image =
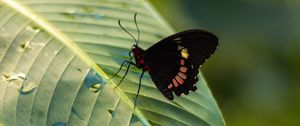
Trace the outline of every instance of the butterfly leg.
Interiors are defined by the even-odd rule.
[[[139,84],[137,94],[135,98],[134,105],[134,110],[135,108],[138,96],[140,91],[141,85],[141,81],[145,71],[144,70],[140,76],[139,80]]]
[[[124,60],[118,70],[110,79],[113,79],[117,74],[118,76],[118,74],[121,70],[125,63],[128,63],[130,61]]]
[[[132,64],[132,59],[133,59],[132,55],[132,51],[129,51],[128,56],[129,54],[130,60],[124,60],[121,65],[117,72],[109,79],[113,79],[117,74],[118,76],[118,74],[121,70],[124,64],[127,63],[131,62]],[[135,65],[135,64],[134,63],[134,65]]]
[[[127,63],[128,63],[128,64],[125,74],[117,85],[118,86],[119,86],[127,75],[130,67],[130,65],[132,65],[136,66],[137,65],[133,63],[133,62],[125,60],[124,62]]]

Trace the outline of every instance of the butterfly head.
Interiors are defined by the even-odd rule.
[[[137,56],[140,57],[144,51],[143,49],[134,44],[131,48],[131,51],[136,58]]]

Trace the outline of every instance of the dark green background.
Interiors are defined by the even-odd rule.
[[[219,48],[210,60],[203,65],[202,70],[217,101],[223,113],[226,122],[228,126],[285,126],[300,125],[300,64],[300,34],[300,0],[150,0],[167,21],[178,31],[194,28],[200,28],[213,32],[219,36],[220,42]]]

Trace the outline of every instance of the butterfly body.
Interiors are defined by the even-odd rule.
[[[163,95],[170,100],[174,100],[173,91],[177,96],[181,96],[183,94],[188,95],[190,91],[194,91],[197,89],[196,84],[198,80],[197,74],[199,73],[199,68],[214,52],[218,44],[218,38],[213,34],[209,32],[202,30],[196,29],[192,29],[194,30],[189,30],[178,33],[165,38],[160,41],[146,50],[144,50],[136,45],[133,45],[131,51],[135,59],[135,63],[131,63],[143,71],[143,73],[147,71],[156,86]]]
[[[146,63],[144,59],[144,56],[145,50],[144,50],[136,45],[133,45],[131,51],[132,52],[135,59],[135,66],[138,68],[143,70],[144,71],[149,71],[149,67]]]

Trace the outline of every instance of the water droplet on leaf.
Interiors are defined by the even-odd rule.
[[[100,91],[104,85],[105,83],[104,79],[98,75],[95,71],[91,70],[90,70],[87,75],[84,81],[85,86],[88,87],[89,91],[94,92],[92,93],[96,93]]]
[[[21,87],[20,92],[21,95],[28,95],[36,92],[36,87],[37,87],[35,83],[31,82],[27,82],[29,83],[26,83]]]

